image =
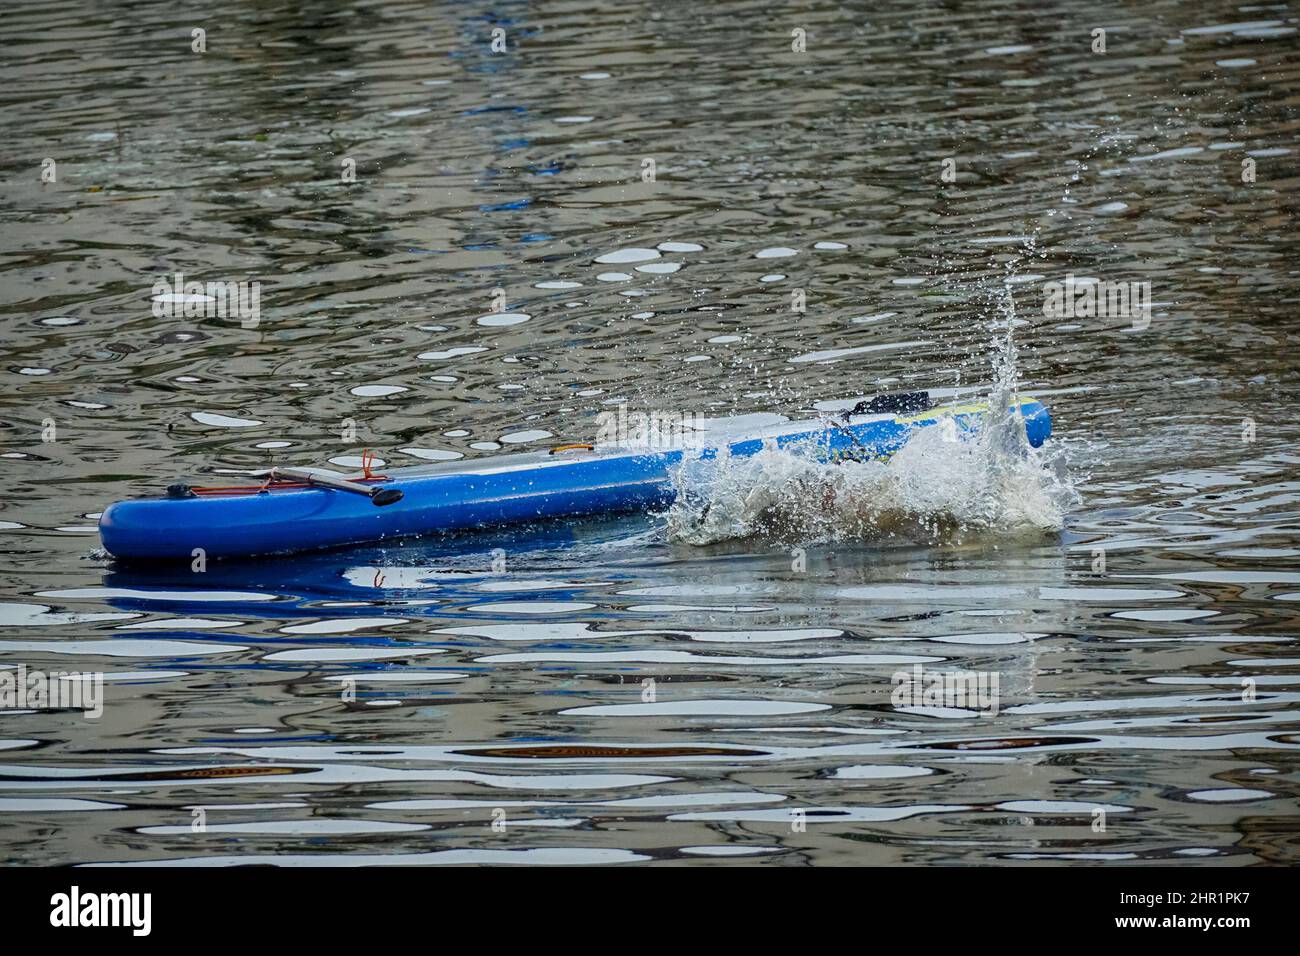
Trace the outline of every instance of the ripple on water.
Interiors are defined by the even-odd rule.
[[[657,249],[649,248],[633,248],[625,248],[597,256],[594,261],[600,264],[623,264],[641,262],[657,259],[661,256]]]

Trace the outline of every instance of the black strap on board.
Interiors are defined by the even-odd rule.
[[[877,396],[859,403],[842,415],[845,421],[854,416],[865,414],[902,413],[912,413],[924,411],[932,407],[928,390]]]

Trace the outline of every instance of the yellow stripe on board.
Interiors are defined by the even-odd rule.
[[[955,406],[950,406],[931,409],[926,412],[910,416],[896,416],[894,420],[896,424],[911,424],[951,416],[977,414],[985,414],[990,410],[987,402]],[[1019,407],[1023,409],[1024,405],[1037,403],[1037,399],[1028,396],[1020,398]]]

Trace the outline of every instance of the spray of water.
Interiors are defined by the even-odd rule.
[[[944,427],[922,428],[889,461],[821,461],[814,447],[767,447],[751,457],[692,458],[681,462],[672,476],[677,496],[666,516],[669,539],[699,545],[759,536],[787,544],[892,539],[924,543],[954,543],[977,537],[1041,535],[1059,530],[1078,498],[1067,472],[1064,443],[1054,439],[1037,449],[1030,447],[1019,411],[1016,351],[1008,322],[1008,334],[994,357],[994,383],[987,397],[990,410],[982,428],[972,436]]]

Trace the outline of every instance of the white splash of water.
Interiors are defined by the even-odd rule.
[[[666,514],[668,539],[697,545],[760,536],[791,544],[896,538],[914,542],[959,542],[972,537],[1041,534],[1057,531],[1079,498],[1067,474],[1064,443],[1052,439],[1036,450],[1030,446],[1019,410],[1015,347],[1008,335],[995,363],[996,381],[988,397],[990,411],[978,432],[970,434],[942,425],[920,429],[887,461],[821,461],[815,447],[766,447],[754,456],[683,460],[671,476],[678,497]]]

